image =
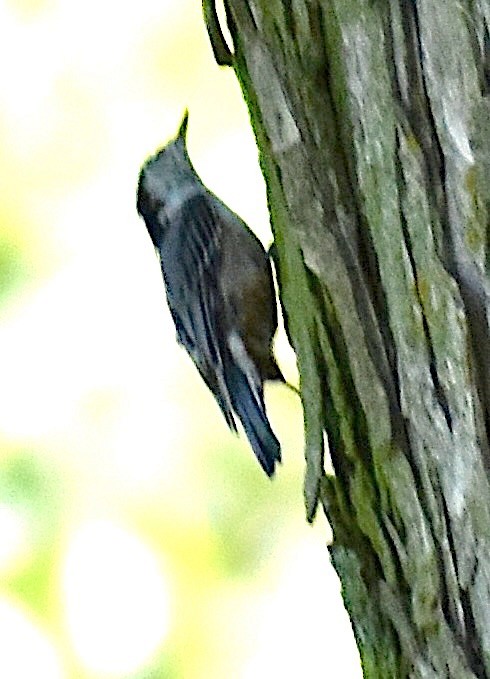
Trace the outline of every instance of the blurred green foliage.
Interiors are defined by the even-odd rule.
[[[18,287],[24,282],[27,276],[27,269],[22,248],[14,237],[2,233],[0,228],[0,304],[2,303],[17,291]],[[0,214],[0,225],[2,221]]]

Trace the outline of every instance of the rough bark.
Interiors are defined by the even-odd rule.
[[[481,0],[225,0],[225,7],[233,44],[233,58],[215,26],[210,32],[218,61],[233,63],[250,111],[265,179],[279,266],[280,293],[300,371],[306,435],[305,503],[311,520],[319,499],[333,528],[332,561],[339,575],[367,678],[392,677],[490,677],[490,374],[487,360],[490,347],[490,284],[487,276],[490,198],[490,2]],[[323,472],[324,431],[328,437],[335,478]]]

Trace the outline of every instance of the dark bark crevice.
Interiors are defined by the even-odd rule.
[[[417,266],[412,249],[411,239],[402,204],[399,209],[401,226],[404,239],[404,244],[409,260],[412,274],[415,284],[415,289],[418,303],[420,310],[426,349],[428,353],[428,361],[435,399],[443,412],[449,431],[453,432],[452,417],[447,398],[437,372],[437,363],[431,336],[428,320],[424,310],[424,304],[420,290],[419,275]],[[405,185],[402,170],[402,166],[400,162],[396,162],[395,165],[397,176],[397,181],[398,193],[403,203],[403,196],[405,189]],[[397,132],[397,147],[400,148]]]

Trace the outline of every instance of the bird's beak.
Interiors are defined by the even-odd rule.
[[[179,129],[177,136],[177,139],[182,139],[185,145],[188,122],[189,114],[188,109],[186,109],[181,123]]]

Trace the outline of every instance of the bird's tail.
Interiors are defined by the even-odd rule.
[[[275,463],[281,461],[280,444],[272,430],[265,411],[265,406],[263,398],[262,387],[256,392],[251,387],[246,375],[237,364],[232,361],[226,372],[226,379],[229,393],[233,407],[243,426],[257,459],[268,476],[272,476],[275,470]]]

